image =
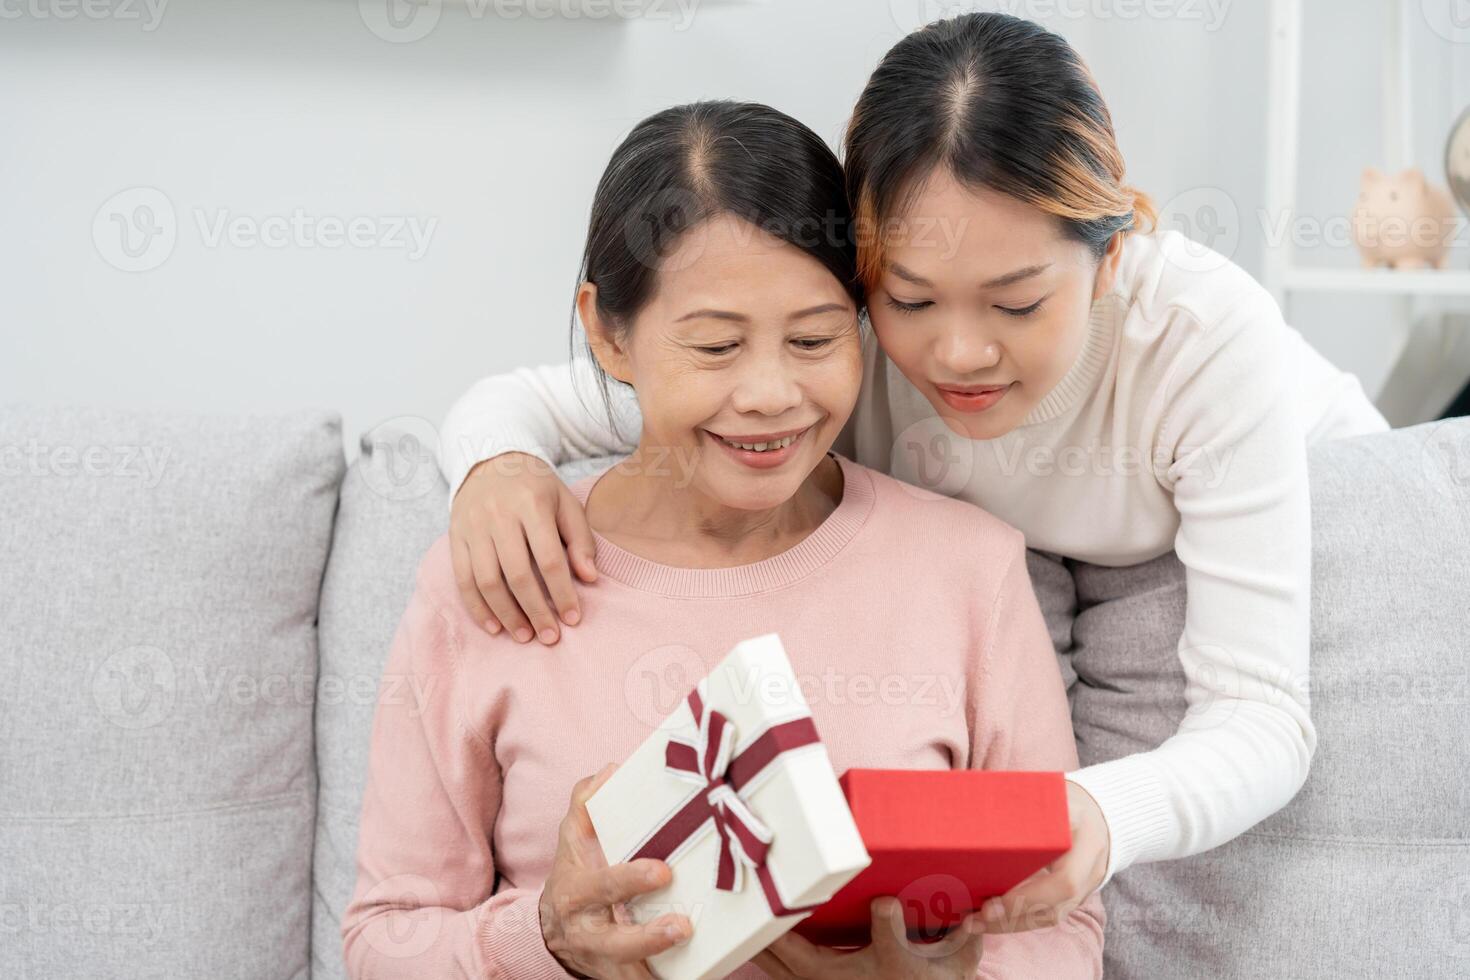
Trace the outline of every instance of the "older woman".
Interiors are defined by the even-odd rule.
[[[630,755],[694,682],[741,638],[779,632],[835,767],[1075,770],[1078,762],[1061,675],[1026,570],[1023,536],[979,508],[898,481],[829,451],[855,406],[863,373],[856,252],[846,232],[847,206],[839,163],[817,135],[766,106],[707,102],[663,111],[640,124],[614,154],[594,200],[577,307],[599,368],[637,391],[642,431],[629,459],[571,487],[595,534],[598,581],[585,591],[586,625],[540,656],[477,625],[458,598],[452,540],[441,536],[424,558],[385,670],[413,678],[418,701],[382,700],[374,724],[369,785],[363,804],[357,889],[342,926],[349,969],[357,977],[649,977],[644,959],[712,922],[671,914],[637,926],[628,922],[618,903],[662,886],[674,871],[658,860],[605,866],[582,805],[599,781],[583,775]],[[875,902],[875,942],[859,952],[826,951],[788,933],[733,976],[974,977],[983,953],[985,976],[1100,977],[1104,911],[1093,895],[1048,929],[984,937],[974,915],[945,955],[909,945]]]

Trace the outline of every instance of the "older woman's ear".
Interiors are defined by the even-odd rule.
[[[626,351],[620,342],[615,328],[600,313],[597,307],[597,286],[590,282],[583,282],[579,287],[576,302],[577,311],[593,353],[602,370],[611,377],[628,384],[632,384],[632,375]]]

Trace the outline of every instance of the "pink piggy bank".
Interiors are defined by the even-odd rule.
[[[1448,246],[1455,232],[1455,219],[1449,194],[1428,182],[1420,170],[1411,168],[1391,177],[1370,166],[1363,171],[1359,197],[1352,218],[1353,237],[1360,250],[1364,267],[1384,266],[1392,268],[1442,268],[1446,265]]]

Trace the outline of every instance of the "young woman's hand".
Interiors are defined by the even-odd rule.
[[[1073,845],[1070,850],[1005,893],[984,903],[980,913],[986,933],[1009,933],[1053,926],[1062,921],[1094,891],[1104,877],[1110,855],[1110,834],[1104,815],[1091,794],[1068,780],[1066,788]]]
[[[597,774],[576,782],[568,811],[561,823],[557,852],[540,897],[540,923],[546,947],[570,974],[583,977],[622,980],[653,980],[645,959],[689,938],[693,925],[686,915],[671,913],[642,924],[632,922],[623,904],[638,895],[661,888],[671,881],[672,873],[667,863],[653,858],[607,865],[584,803],[617,767],[612,763]]]
[[[775,980],[806,980],[810,978],[875,978],[879,980],[974,980],[983,952],[983,935],[977,914],[973,913],[941,939],[929,944],[914,943],[907,939],[901,905],[897,898],[876,898],[870,906],[872,942],[859,951],[839,951],[814,944],[789,931],[750,960]]]
[[[555,644],[561,635],[557,615],[568,625],[575,625],[580,620],[580,609],[572,576],[573,569],[584,582],[595,581],[595,543],[582,505],[547,463],[529,454],[512,452],[479,462],[469,473],[452,501],[449,530],[453,566],[461,598],[472,618],[494,635],[504,626],[518,642],[528,642],[534,634],[545,645]]]

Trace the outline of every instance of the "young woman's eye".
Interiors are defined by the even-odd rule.
[[[895,310],[904,313],[914,313],[934,304],[930,301],[906,302],[900,301],[891,296],[887,296],[886,301],[889,306]]]
[[[1037,301],[1023,308],[1014,308],[1002,306],[997,306],[996,308],[1008,315],[1018,317],[1025,317],[1035,312],[1041,307],[1043,300],[1037,300]]]

